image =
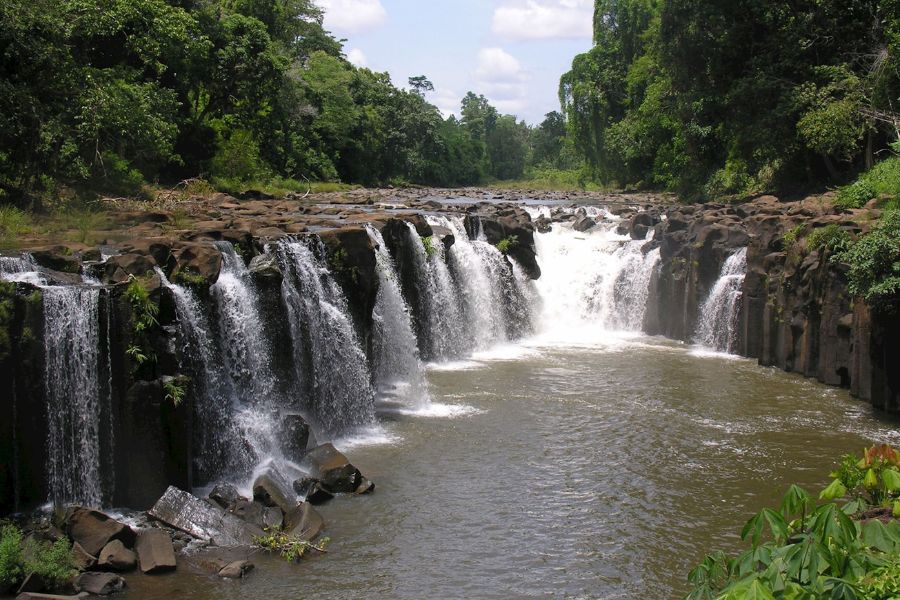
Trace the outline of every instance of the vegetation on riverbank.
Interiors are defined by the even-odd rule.
[[[686,600],[888,600],[900,596],[900,453],[888,445],[866,448],[862,458],[846,455],[831,475],[832,481],[818,496],[825,503],[817,504],[809,493],[797,486],[791,486],[778,508],[766,508],[749,520],[741,531],[741,539],[750,542],[750,547],[736,558],[728,558],[722,551],[709,555],[688,576],[693,588]]]

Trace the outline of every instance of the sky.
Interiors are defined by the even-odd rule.
[[[389,73],[395,85],[406,88],[409,76],[427,75],[436,89],[427,98],[446,116],[459,113],[460,100],[469,91],[485,95],[501,113],[514,115],[531,124],[539,124],[548,112],[560,109],[557,93],[559,77],[570,68],[573,57],[591,47],[593,0],[315,0],[325,11],[325,28],[339,38],[345,38],[345,54],[355,65]]]

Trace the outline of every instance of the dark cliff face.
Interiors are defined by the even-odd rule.
[[[534,279],[540,278],[541,272],[537,260],[537,255],[534,238],[534,225],[529,215],[521,206],[513,204],[494,204],[485,202],[470,207],[465,218],[465,228],[470,237],[474,239],[481,233],[490,244],[498,245],[505,241],[507,246],[506,253],[517,261],[529,278]]]
[[[887,411],[897,411],[900,385],[890,366],[898,359],[898,319],[873,314],[861,299],[853,299],[847,291],[846,267],[831,260],[828,249],[808,249],[803,240],[785,244],[786,233],[801,225],[807,231],[833,224],[854,235],[859,234],[872,218],[862,210],[845,214],[814,198],[785,204],[772,197],[764,197],[745,204],[733,206],[710,205],[669,208],[655,230],[654,239],[645,250],[659,246],[662,260],[652,279],[644,328],[646,332],[691,342],[699,309],[712,288],[727,257],[741,248],[747,247],[747,274],[744,280],[737,349],[740,355],[758,359],[761,364],[812,377],[826,384],[848,387],[853,394]]]

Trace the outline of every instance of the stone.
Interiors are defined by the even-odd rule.
[[[245,560],[238,560],[230,563],[219,570],[218,574],[220,577],[234,579],[241,579],[254,568],[254,564]]]
[[[66,532],[71,539],[79,544],[86,553],[92,556],[98,556],[101,551],[110,541],[119,540],[127,547],[133,546],[136,534],[126,525],[115,520],[103,513],[95,510],[82,507],[74,507],[68,511],[66,519]]]
[[[248,267],[249,272],[257,278],[280,281],[284,278],[277,258],[274,254],[268,253],[264,253],[256,256],[252,258]]]
[[[359,485],[362,476],[358,469],[351,464],[345,455],[340,452],[329,442],[310,450],[303,462],[310,467],[313,475],[321,481],[323,487],[331,493],[353,493]]]
[[[573,225],[573,230],[580,232],[585,232],[595,227],[596,223],[593,219],[587,216],[582,216],[575,221]]]
[[[120,540],[113,540],[106,545],[100,552],[97,565],[99,568],[117,571],[129,571],[135,568],[137,564],[137,556],[134,551],[127,549]]]
[[[232,510],[236,504],[241,498],[240,494],[235,486],[229,483],[220,483],[213,488],[208,497],[219,506],[226,510]]]
[[[126,584],[125,580],[121,576],[111,573],[88,572],[90,573],[83,573],[76,578],[74,585],[76,590],[90,593],[96,595],[109,595],[122,590]]]
[[[157,573],[174,570],[177,565],[172,541],[167,532],[157,529],[147,529],[138,533],[135,547],[141,571],[146,574]]]
[[[280,530],[282,527],[284,519],[284,512],[278,507],[269,507],[264,510],[262,520],[264,529],[271,530]]]
[[[171,485],[159,500],[148,512],[149,516],[174,528],[185,532],[196,538],[221,546],[248,546],[253,545],[255,538],[263,536],[264,532],[260,527],[249,524],[238,517]]]
[[[281,473],[270,466],[256,478],[253,487],[254,499],[266,506],[277,506],[287,513],[299,504],[295,491]]]
[[[189,275],[202,277],[207,285],[214,283],[218,278],[222,265],[222,259],[221,252],[213,244],[198,242],[193,243],[186,243],[174,253],[176,267],[169,278],[173,281],[178,281],[178,275],[183,272]]]
[[[89,597],[89,593],[83,592],[76,595],[62,595],[31,592],[26,592],[17,595],[15,600],[72,600],[81,599]]]
[[[311,437],[311,430],[309,425],[302,415],[296,414],[285,414],[281,420],[281,431],[279,436],[284,456],[288,459],[296,462],[300,462],[305,454]]]
[[[291,537],[305,541],[310,541],[316,538],[324,528],[325,524],[323,519],[315,509],[308,502],[304,502],[288,513],[285,514],[284,531]]]
[[[369,480],[363,477],[354,493],[356,495],[363,495],[373,493],[375,490],[375,484]]]
[[[265,528],[264,521],[265,506],[259,502],[242,499],[235,504],[232,512],[246,522],[261,528]]]
[[[97,564],[97,558],[91,555],[82,547],[80,543],[74,542],[72,548],[72,555],[75,566],[81,571],[86,571],[92,569]]]
[[[332,499],[334,495],[323,487],[321,482],[318,479],[307,477],[294,481],[293,486],[295,491],[309,503],[315,505],[320,505]]]
[[[46,583],[41,575],[34,573],[29,573],[20,585],[16,594],[20,594],[28,592],[42,592],[46,590]]]

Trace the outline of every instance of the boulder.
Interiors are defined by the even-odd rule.
[[[101,551],[98,558],[97,566],[102,569],[118,571],[129,571],[135,568],[137,564],[137,556],[134,551],[127,549],[120,540],[111,540]]]
[[[314,477],[320,480],[323,487],[331,493],[354,493],[359,486],[362,476],[358,469],[351,464],[345,455],[339,452],[330,442],[311,449],[303,461],[310,469]]]
[[[257,477],[253,486],[254,499],[266,506],[276,506],[280,508],[286,513],[296,507],[299,503],[295,492],[283,475],[275,469],[270,467]]]
[[[207,285],[211,285],[217,280],[222,267],[222,257],[220,251],[212,244],[198,242],[196,243],[187,243],[174,253],[176,266],[170,278],[174,281],[178,281],[178,275],[183,272],[192,276],[201,276]]]
[[[248,267],[249,272],[254,276],[258,278],[280,282],[283,278],[283,274],[280,267],[277,257],[273,254],[269,253],[264,253],[256,256],[252,258]]]
[[[141,571],[146,574],[164,572],[174,570],[177,564],[173,545],[168,533],[159,529],[148,529],[140,532],[137,537],[135,547]]]
[[[301,414],[287,414],[282,417],[281,424],[281,429],[279,437],[284,455],[287,459],[297,462],[301,461],[309,444],[311,433],[310,426]]]
[[[73,541],[78,543],[85,552],[92,556],[98,556],[102,549],[110,542],[114,540],[120,540],[125,546],[129,547],[133,545],[135,538],[135,532],[126,525],[115,520],[105,514],[95,510],[82,507],[74,507],[68,511],[66,519],[66,532]]]
[[[128,275],[141,276],[152,271],[157,264],[153,257],[145,254],[128,253],[109,257],[102,266],[103,270],[103,277],[104,281],[115,283],[120,283],[128,280]]]
[[[596,223],[593,219],[587,216],[582,216],[575,221],[573,225],[573,230],[580,232],[585,232],[595,227]]]
[[[294,481],[293,487],[297,494],[311,504],[316,505],[322,504],[332,499],[334,495],[323,487],[321,481],[312,477],[307,477]]]
[[[74,583],[75,589],[79,591],[87,592],[94,595],[109,595],[122,590],[126,584],[125,580],[119,575],[108,573],[91,572],[89,573],[83,573],[77,577]]]
[[[239,517],[248,523],[263,529],[265,528],[264,518],[266,507],[259,502],[244,499],[240,499],[235,505],[232,511],[235,515]]]
[[[238,560],[228,564],[219,570],[218,574],[220,577],[234,579],[241,579],[254,568],[254,564],[245,560]]]
[[[278,507],[269,507],[264,510],[262,518],[263,528],[267,530],[280,530],[282,527],[284,519],[284,512]]]
[[[233,484],[227,483],[220,483],[215,486],[208,496],[210,500],[225,510],[232,510],[238,501],[242,499],[237,489]]]
[[[189,534],[196,538],[207,541],[219,546],[248,546],[253,544],[256,538],[264,535],[264,531],[259,527],[247,523],[238,517],[175,487],[170,486],[164,494],[148,512],[149,516],[166,524]]]
[[[363,477],[354,493],[356,495],[363,495],[375,492],[375,484],[369,480]]]
[[[76,274],[81,272],[81,259],[70,247],[58,245],[28,250],[32,257],[38,265],[57,271],[65,273]]]
[[[81,571],[86,571],[92,569],[97,564],[97,558],[91,555],[82,547],[80,543],[74,542],[72,548],[72,556],[75,566]]]
[[[323,519],[315,509],[308,502],[304,502],[285,515],[284,530],[290,537],[305,541],[310,541],[316,538],[324,528],[325,524]]]
[[[30,573],[25,578],[17,590],[17,594],[22,594],[28,592],[42,592],[46,590],[46,583],[43,577],[36,573]]]

